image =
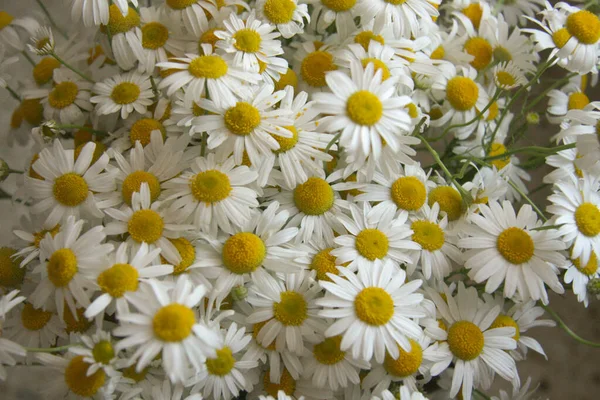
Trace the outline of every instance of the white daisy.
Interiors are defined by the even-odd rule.
[[[549,97],[547,110],[546,111],[549,121],[553,123],[562,123],[569,110],[583,110],[590,102],[588,96],[576,85],[570,82],[559,90],[555,89],[548,91],[548,97]]]
[[[21,357],[26,355],[26,351],[19,345],[3,337],[0,337],[0,381],[4,381],[6,378],[6,370],[3,365],[13,366],[16,365],[16,361],[13,355]],[[20,292],[17,290],[13,290],[0,298],[0,331],[2,328],[3,320],[10,310],[17,305],[25,300],[25,297],[21,296],[17,296]]]
[[[385,262],[377,261],[368,269],[359,269],[357,276],[347,268],[340,268],[340,276],[329,274],[333,282],[319,282],[327,292],[324,298],[317,300],[317,304],[325,308],[318,314],[323,317],[338,319],[325,332],[325,336],[331,337],[343,334],[340,348],[344,351],[352,349],[352,358],[369,361],[374,355],[377,362],[383,363],[386,351],[396,359],[399,355],[398,345],[407,352],[411,347],[409,338],[418,339],[422,334],[421,328],[411,319],[425,316],[419,306],[423,299],[423,295],[414,292],[422,285],[421,279],[405,283],[406,273],[397,267],[390,261]]]
[[[327,74],[325,78],[329,87],[334,93],[315,93],[314,98],[320,111],[328,116],[324,117],[319,130],[331,133],[341,132],[340,143],[348,153],[361,155],[365,157],[372,153],[375,158],[380,156],[383,141],[393,150],[397,152],[400,146],[398,138],[407,134],[411,129],[411,120],[409,114],[401,108],[412,102],[408,96],[395,96],[397,78],[391,77],[382,82],[383,70],[375,70],[373,63],[369,63],[364,69],[360,63],[355,63],[350,64],[351,76],[339,71],[334,71]]]
[[[296,50],[293,56],[294,61],[292,65],[298,82],[298,89],[306,91],[310,94],[327,90],[327,83],[325,77],[327,73],[339,69],[334,60],[334,56],[337,48],[337,44],[334,40],[329,40],[325,43],[315,39],[303,42],[293,41],[291,47]]]
[[[34,35],[36,31],[40,28],[40,25],[35,18],[30,17],[14,18],[14,16],[3,10],[0,13],[0,45],[11,47],[19,51],[25,51],[25,44],[26,40],[21,39],[21,33],[24,31],[29,36]]]
[[[214,356],[216,349],[222,347],[223,341],[219,334],[204,324],[198,322],[194,309],[203,298],[207,288],[203,286],[193,287],[188,278],[182,275],[173,286],[152,279],[137,292],[131,295],[128,300],[139,311],[135,313],[118,314],[120,324],[113,332],[116,336],[125,337],[115,345],[115,350],[119,351],[126,348],[138,347],[130,359],[137,360],[137,372],[141,371],[160,353],[162,354],[163,368],[172,382],[182,381],[188,378],[190,364],[197,373],[207,356]]]
[[[247,186],[256,180],[257,173],[245,166],[236,166],[232,156],[221,162],[216,162],[214,153],[210,153],[207,157],[197,157],[192,164],[191,171],[183,173],[165,184],[166,192],[166,200],[174,200],[170,207],[180,210],[181,214],[189,218],[197,228],[216,235],[218,228],[227,233],[233,233],[232,225],[238,227],[248,222],[252,215],[252,210],[258,206],[257,193]]]
[[[204,30],[202,28],[208,25],[208,16],[212,16],[215,17],[219,15],[218,9],[215,1],[211,0],[166,0],[164,6],[165,11],[178,23],[182,23],[187,32],[192,32],[197,35]]]
[[[78,216],[83,213],[95,217],[102,217],[103,213],[99,210],[105,207],[102,198],[105,194],[115,189],[114,176],[104,171],[109,161],[108,155],[103,154],[96,162],[92,164],[96,143],[89,143],[84,146],[75,160],[74,150],[64,150],[60,140],[56,139],[52,148],[46,148],[39,153],[39,158],[33,163],[32,168],[42,179],[26,177],[25,182],[33,199],[39,200],[32,207],[33,213],[42,213],[49,212],[45,222],[45,226],[53,227],[70,215]]]
[[[27,298],[23,296],[18,296],[19,290],[15,289],[7,293],[0,298],[0,319],[3,320],[10,311],[17,305],[23,302]]]
[[[30,303],[26,303],[16,308],[14,318],[8,320],[4,327],[6,337],[24,346],[36,348],[47,348],[55,346],[58,338],[67,339],[68,335],[65,332],[65,325],[54,311],[46,311],[40,308],[36,308]]]
[[[126,119],[135,111],[140,114],[146,113],[147,107],[151,105],[154,95],[151,89],[151,82],[148,76],[139,74],[134,72],[124,74],[116,75],[94,85],[93,92],[98,94],[90,99],[91,102],[97,104],[96,108],[96,112],[101,115],[106,115],[116,113],[120,113],[121,119]]]
[[[560,266],[564,265],[564,257],[560,252],[566,245],[557,238],[560,234],[558,230],[534,230],[542,226],[530,205],[523,205],[517,216],[510,202],[504,201],[501,205],[496,202],[478,206],[481,215],[475,214],[469,216],[470,224],[463,227],[464,237],[459,240],[459,246],[470,250],[464,254],[465,267],[469,269],[469,277],[479,283],[486,281],[485,292],[492,293],[504,282],[504,296],[511,299],[517,292],[523,300],[540,300],[547,305],[548,297],[544,283],[557,293],[563,293],[564,291],[553,268],[549,263]]]
[[[600,278],[600,271],[598,268],[598,260],[595,252],[592,250],[588,263],[582,265],[580,259],[569,260],[573,263],[568,264],[566,272],[564,276],[564,280],[566,284],[571,284],[573,292],[577,297],[578,301],[584,304],[585,307],[588,307],[590,299],[591,293],[589,293],[587,287],[590,280]]]
[[[342,38],[347,36],[355,27],[354,20],[354,9],[356,5],[356,0],[333,1],[329,0],[304,0],[305,3],[312,5],[312,11],[310,19],[310,27],[318,33],[323,34],[329,26],[335,23],[336,31]]]
[[[123,13],[116,4],[111,4],[109,8],[109,21],[105,26],[110,38],[110,46],[115,60],[121,69],[126,71],[132,69],[137,61],[136,54],[143,53],[140,39],[142,35],[140,28],[140,16],[134,8],[128,7],[127,12]]]
[[[14,256],[21,258],[21,266],[24,266],[39,256],[39,245],[41,240],[49,233],[54,237],[60,229],[60,223],[53,226],[45,225],[45,217],[42,215],[29,215],[20,219],[22,229],[13,231],[13,234],[28,244],[20,246],[20,250]]]
[[[5,51],[6,51],[5,46],[0,43],[0,88],[7,88],[7,81],[10,81],[11,76],[4,71],[10,65],[15,63],[19,61],[19,59],[17,56],[7,57]]]
[[[392,2],[385,0],[359,0],[354,10],[356,15],[360,16],[361,21],[368,22],[375,17],[376,23],[383,23],[391,21],[396,35],[400,37],[407,37],[416,36],[422,25],[433,24],[432,18],[439,16],[438,8],[441,1],[435,0],[430,2],[423,0],[408,0],[404,2]]]
[[[82,20],[84,25],[88,27],[103,25],[109,24],[109,7],[110,3],[103,0],[65,0],[66,5],[71,11],[71,18],[74,22],[78,22]]]
[[[117,357],[113,343],[113,339],[109,333],[100,330],[91,336],[83,335],[78,338],[82,345],[70,347],[69,352],[79,356],[84,356],[83,361],[89,365],[86,376],[89,377],[96,373],[99,369],[103,369],[108,375],[115,375],[117,370],[127,366],[128,360]]]
[[[562,181],[570,181],[572,176],[575,175],[581,179],[583,176],[583,171],[575,164],[578,159],[578,154],[577,149],[573,148],[574,149],[568,149],[562,150],[550,156],[546,157],[546,163],[555,169],[542,178],[544,182],[551,184]],[[567,145],[575,142],[575,137],[568,136],[563,139],[562,144]]]
[[[298,4],[298,0],[258,0],[255,5],[258,17],[269,22],[275,26],[281,34],[283,38],[288,39],[297,34],[303,33],[304,29],[304,20],[310,21],[310,17],[308,13],[308,9],[306,4]]]

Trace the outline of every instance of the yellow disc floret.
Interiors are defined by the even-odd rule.
[[[384,81],[388,79],[391,75],[390,71],[386,64],[382,61],[380,59],[374,58],[365,58],[360,61],[365,69],[369,64],[373,64],[375,73],[376,72],[381,70],[382,77],[382,81]]]
[[[194,313],[189,307],[178,303],[174,303],[162,307],[155,314],[152,321],[152,327],[155,335],[161,340],[167,342],[180,342],[187,338],[191,333],[196,320]]]
[[[465,8],[463,8],[462,12],[471,22],[475,28],[475,29],[479,29],[480,24],[483,12],[482,6],[478,3],[472,3]]]
[[[579,42],[588,45],[596,44],[600,38],[600,20],[596,15],[586,10],[580,10],[568,16],[566,24],[566,28],[570,35],[574,36]]]
[[[174,245],[178,252],[181,258],[181,262],[174,266],[173,275],[178,275],[186,272],[187,268],[194,263],[196,256],[196,252],[195,248],[189,240],[183,237],[178,238],[170,239],[168,240]],[[160,255],[162,264],[169,264],[169,262]]]
[[[510,163],[510,156],[508,155],[501,157],[500,156],[504,155],[507,151],[506,147],[500,143],[491,143],[490,149],[488,153],[488,157],[498,157],[491,160],[490,159],[490,163],[495,166],[498,170],[502,170],[504,167]]]
[[[230,347],[226,347],[216,350],[217,358],[208,358],[205,362],[209,374],[219,376],[224,376],[229,374],[234,367],[236,361],[232,354]]]
[[[82,177],[74,173],[67,173],[55,179],[53,187],[53,194],[56,201],[65,206],[69,207],[73,207],[77,206],[86,200],[89,192],[87,183]]]
[[[440,210],[446,212],[449,221],[454,221],[461,217],[462,211],[462,198],[459,192],[455,189],[449,186],[439,186],[439,187],[432,189],[429,194],[428,203],[429,206],[433,206],[433,204],[437,202],[439,204]]]
[[[292,21],[294,11],[296,10],[296,4],[291,0],[267,0],[264,4],[263,11],[264,14],[269,21],[275,24],[284,24]]]
[[[495,76],[497,85],[501,87],[505,87],[509,88],[513,87],[516,83],[516,79],[513,75],[506,71],[498,71]]]
[[[98,275],[97,282],[101,290],[114,298],[120,298],[128,291],[133,292],[137,290],[138,286],[138,280],[139,274],[137,269],[130,264],[118,263]]]
[[[249,53],[255,53],[259,51],[262,40],[260,35],[257,31],[248,28],[244,28],[237,31],[233,36],[235,42],[234,46],[237,50]]]
[[[293,395],[296,389],[296,382],[288,371],[288,370],[284,368],[278,384],[271,382],[269,378],[270,374],[268,369],[264,374],[263,383],[265,392],[271,396],[277,398],[279,391],[283,391],[286,395],[291,396]]]
[[[62,109],[67,107],[74,103],[77,97],[79,91],[78,86],[74,83],[69,81],[65,81],[57,84],[54,88],[48,95],[48,104],[52,107],[56,109]]]
[[[350,10],[356,3],[357,0],[322,0],[321,3],[326,7],[336,12],[342,12]]]
[[[48,278],[55,287],[64,287],[68,285],[78,271],[77,259],[73,251],[67,248],[63,248],[54,252],[47,263],[47,268]]]
[[[302,61],[300,70],[301,70],[302,79],[310,86],[318,88],[326,86],[325,76],[327,72],[337,70],[337,66],[333,62],[333,55],[326,51],[318,51],[318,50],[307,55]]]
[[[590,237],[594,237],[600,233],[600,211],[596,205],[591,203],[583,203],[576,209],[575,214],[575,221],[579,231],[586,236]]]
[[[381,231],[377,229],[363,229],[356,237],[355,246],[359,254],[371,261],[377,259],[381,259],[387,255],[389,247],[389,241],[386,235]]]
[[[392,297],[384,289],[377,287],[368,287],[359,292],[354,301],[354,309],[357,316],[361,321],[373,326],[378,326],[386,324],[392,317],[394,313],[394,303]]]
[[[515,335],[513,335],[513,339],[518,341],[520,337],[520,330],[518,325],[514,319],[506,315],[500,314],[493,322],[489,329],[499,328],[506,327],[511,327],[515,328]]]
[[[208,170],[199,173],[190,179],[190,188],[193,195],[199,202],[212,203],[220,202],[228,197],[232,189],[230,183],[229,177],[225,174],[217,170]]]
[[[348,98],[346,106],[346,111],[349,118],[358,125],[369,126],[373,126],[380,120],[383,115],[383,105],[380,99],[374,94],[364,89],[353,94]]]
[[[32,72],[34,79],[39,86],[43,85],[47,83],[52,79],[53,75],[53,71],[61,65],[59,61],[52,57],[45,57],[40,60],[34,67]]]
[[[111,93],[110,97],[116,104],[123,105],[134,103],[138,98],[141,92],[140,88],[137,84],[130,82],[121,82],[114,87]]]
[[[131,206],[132,196],[134,192],[139,192],[141,187],[142,183],[146,183],[148,185],[150,192],[150,201],[153,202],[158,198],[161,192],[160,184],[157,177],[151,173],[141,170],[130,173],[124,180],[122,186],[122,196],[125,203]]]
[[[237,135],[244,136],[251,134],[261,123],[261,116],[259,110],[251,104],[246,102],[238,102],[235,106],[227,110],[224,116],[224,123],[228,130]]]
[[[464,321],[457,321],[449,328],[447,341],[450,349],[454,356],[465,361],[469,361],[477,358],[484,348],[484,335],[478,326],[471,322],[462,320]]]
[[[137,120],[132,126],[130,130],[130,144],[135,145],[136,141],[140,141],[140,143],[144,147],[151,142],[151,132],[158,130],[162,134],[163,140],[166,136],[166,130],[162,123],[156,119],[148,118],[142,118],[144,119]]]
[[[307,317],[307,303],[302,294],[294,291],[286,291],[280,293],[280,301],[273,304],[273,313],[275,318],[282,324],[286,326],[301,326]]]
[[[561,49],[560,48],[564,47],[571,37],[571,35],[567,29],[565,28],[561,28],[553,33],[552,35],[552,39],[557,48]]]
[[[589,259],[587,265],[583,266],[581,264],[581,258],[573,259],[571,260],[575,266],[581,273],[586,275],[591,276],[595,275],[598,270],[598,259],[595,252],[591,251]]]
[[[40,330],[45,327],[52,317],[53,313],[52,312],[34,308],[30,303],[26,303],[23,308],[21,315],[21,321],[23,326],[28,330],[32,331],[36,331]]]
[[[156,211],[148,209],[144,209],[134,212],[128,222],[128,232],[135,241],[140,242],[145,242],[151,244],[157,241],[162,235],[164,227],[164,222],[161,216]]]
[[[13,257],[17,252],[16,250],[9,247],[0,247],[0,286],[5,287],[14,287],[20,285],[23,281],[26,269],[20,267],[21,257]]]
[[[354,42],[361,45],[365,51],[368,51],[369,46],[371,41],[375,41],[383,45],[385,41],[382,35],[377,35],[371,31],[363,31],[355,35]],[[357,0],[351,0],[355,3]]]
[[[111,342],[106,340],[102,340],[95,344],[94,348],[92,349],[92,353],[95,361],[106,365],[110,363],[110,361],[115,357],[115,352]]]
[[[84,356],[79,355],[73,358],[67,366],[64,373],[65,381],[70,390],[77,395],[83,397],[93,397],[104,384],[106,376],[103,369],[98,369],[95,373],[88,376],[87,372],[91,365],[84,361]]]
[[[582,109],[590,103],[588,96],[581,92],[574,92],[569,96],[568,101],[568,110],[576,109],[580,110]]]
[[[327,276],[327,272],[338,276],[338,271],[336,263],[336,257],[330,253],[333,248],[326,248],[326,249],[319,251],[313,258],[310,265],[310,269],[315,270],[318,281],[319,280],[331,281],[331,279]]]
[[[28,123],[32,125],[37,126],[42,122],[43,116],[43,107],[39,99],[26,99],[22,101],[20,108],[23,116],[23,117]]]
[[[284,153],[290,150],[295,147],[298,142],[298,132],[294,126],[286,126],[284,127],[292,133],[292,137],[289,138],[278,135],[270,134],[279,144],[279,149],[272,151],[276,154]]]
[[[425,186],[418,178],[411,176],[403,177],[396,180],[391,186],[390,191],[390,195],[393,201],[397,206],[399,208],[410,211],[415,211],[422,207],[426,200],[427,195]]]
[[[233,273],[238,274],[250,273],[256,270],[262,263],[266,256],[266,247],[262,239],[253,233],[245,232],[240,232],[230,237],[224,244],[222,252],[223,263],[226,268]]]
[[[150,22],[141,27],[142,35],[142,46],[147,49],[155,50],[160,48],[164,46],[167,42],[169,38],[169,31],[167,27],[162,24],[158,22]]]
[[[510,227],[500,233],[497,239],[497,248],[500,254],[508,261],[513,264],[518,265],[528,262],[533,257],[535,248],[534,243],[530,235],[522,229],[515,227]]]
[[[83,308],[76,308],[75,316],[65,302],[64,309],[64,321],[66,326],[65,331],[68,333],[82,333],[88,330],[91,326],[93,321],[89,320],[84,317],[85,309]]]
[[[0,30],[4,29],[7,26],[13,21],[14,17],[10,14],[4,11],[0,11]]]
[[[205,55],[194,58],[190,63],[188,69],[189,73],[196,78],[217,79],[225,75],[228,71],[228,65],[223,59],[223,58],[217,55]]]
[[[465,43],[464,48],[465,52],[466,52],[474,57],[474,60],[469,64],[479,71],[483,69],[490,64],[493,55],[493,51],[492,47],[489,42],[485,39],[481,37],[473,37],[468,39]]]
[[[422,248],[431,252],[441,249],[445,242],[445,237],[444,232],[437,223],[424,220],[419,220],[411,223],[411,228],[413,231],[412,240],[421,245]]]
[[[334,203],[334,192],[328,182],[321,178],[315,177],[310,177],[306,182],[298,185],[294,190],[294,203],[299,210],[307,215],[321,215],[330,210]]]
[[[453,108],[459,111],[466,111],[472,109],[476,104],[479,94],[479,89],[476,83],[472,79],[465,77],[458,76],[453,78],[448,81],[446,89],[447,91],[446,96]]]
[[[198,2],[196,1],[198,0],[166,0],[166,4],[171,8],[177,10],[185,9],[186,8]]]
[[[136,27],[140,25],[140,17],[134,8],[130,7],[128,8],[128,12],[124,17],[117,5],[112,4],[109,9],[109,21],[106,27],[110,34],[114,36],[115,35],[125,33]]]
[[[387,352],[384,363],[384,367],[387,373],[396,377],[401,377],[399,378],[410,376],[418,372],[418,370],[421,365],[423,357],[423,353],[421,345],[412,339],[409,339],[411,349],[408,353],[400,346],[398,346],[399,356],[397,359],[392,358]]]
[[[320,363],[326,365],[333,365],[338,363],[343,360],[344,360],[346,352],[342,351],[340,346],[341,344],[342,336],[335,336],[327,338],[313,347],[313,354],[316,360]]]
[[[286,74],[281,74],[279,80],[275,84],[275,91],[283,90],[288,86],[292,86],[296,90],[298,83],[298,78],[296,74],[292,69],[288,68]]]

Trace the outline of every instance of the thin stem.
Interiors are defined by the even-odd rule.
[[[34,66],[36,65],[36,63],[26,51],[23,51],[21,52],[31,65]]]
[[[508,182],[510,186],[526,200],[532,207],[544,222],[548,222],[548,218],[545,215],[529,197],[511,180],[508,181]]]
[[[337,133],[327,145],[324,151],[326,153],[328,153],[332,146],[337,142],[341,135],[341,133]]]
[[[51,353],[64,351],[71,347],[78,345],[78,343],[74,343],[63,346],[47,348],[26,347],[24,347],[25,350],[29,352],[30,352]]]
[[[61,58],[54,52],[50,54],[58,61],[62,64],[69,69],[74,72],[85,80],[91,83],[95,83],[95,81],[77,69],[68,64],[68,63]]]
[[[550,315],[558,324],[564,331],[577,341],[588,346],[600,348],[600,343],[593,342],[582,338],[569,328],[560,317],[557,313],[548,306],[542,304],[541,306],[544,310],[550,314]]]
[[[36,0],[36,1],[42,10],[46,15],[49,21],[56,31],[58,31],[65,39],[69,39],[66,33],[60,29],[58,25],[56,24],[48,10],[41,0]]]
[[[160,96],[159,95],[158,87],[157,86],[153,76],[150,76],[150,79],[153,93],[157,100]]]
[[[23,174],[24,172],[25,171],[14,170],[9,168],[8,171],[9,173],[16,174]]]
[[[77,125],[56,125],[51,127],[53,129],[63,129],[65,130],[70,129],[74,129],[87,131],[97,135],[101,135],[102,136],[107,135],[107,131],[96,130],[90,127]]]
[[[208,135],[205,131],[203,134],[202,132],[201,143],[201,151],[200,155],[203,157],[205,156],[208,139]]]
[[[479,390],[474,388],[473,390],[475,394],[476,394],[480,397],[486,400],[491,400],[491,398],[484,393],[480,391]]]
[[[487,161],[504,158],[511,155],[519,153],[534,153],[539,155],[539,153],[544,153],[541,155],[551,155],[564,150],[576,148],[576,143],[572,143],[564,145],[558,146],[547,148],[549,147],[533,146],[528,146],[507,151],[503,153],[493,156],[489,156],[482,159]]]
[[[535,228],[530,229],[533,231],[538,231],[549,230],[558,229],[564,225],[562,224],[558,224],[560,225],[552,225],[542,226]]]
[[[7,85],[6,87],[5,85],[5,89],[10,93],[13,98],[19,102],[21,102],[21,99],[19,95],[11,88]]]

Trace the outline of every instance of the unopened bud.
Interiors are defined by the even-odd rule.
[[[534,112],[529,112],[528,114],[527,112],[526,119],[527,123],[531,125],[538,125],[540,122],[540,117],[538,113]]]
[[[587,285],[587,290],[589,294],[594,295],[600,295],[600,278],[592,278],[594,279],[590,279]]]
[[[0,182],[2,182],[8,177],[10,173],[10,169],[7,163],[2,159],[0,159]]]
[[[242,285],[233,288],[230,294],[231,294],[231,297],[235,302],[244,300],[247,296],[248,295],[248,291],[246,287]]]

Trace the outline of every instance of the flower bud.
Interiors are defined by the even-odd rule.
[[[244,300],[247,296],[248,295],[248,291],[246,287],[242,285],[233,288],[231,292],[231,297],[235,302]]]

